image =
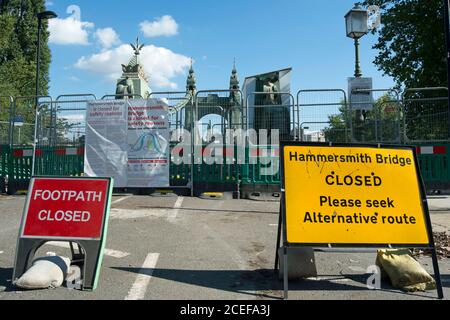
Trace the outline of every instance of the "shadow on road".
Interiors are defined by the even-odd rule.
[[[14,287],[11,280],[13,275],[13,268],[1,268],[0,266],[0,287],[5,287],[4,293],[5,292],[7,292],[14,291]]]
[[[282,281],[278,279],[278,275],[271,269],[245,270],[195,270],[163,269],[159,268],[149,269],[118,267],[112,267],[113,269],[140,274],[149,275],[155,278],[163,279],[177,282],[236,293],[251,295],[260,298],[281,299],[283,287]],[[289,291],[367,291],[366,282],[369,275],[362,274],[360,275],[328,276],[321,275],[319,279],[310,279],[296,280],[289,281]],[[411,296],[424,297],[423,295],[402,292],[393,288],[386,282],[379,291],[382,291],[404,295],[406,294]],[[320,279],[325,276],[327,279]]]
[[[442,275],[441,273],[441,278],[442,286],[448,288],[450,288],[450,275]]]

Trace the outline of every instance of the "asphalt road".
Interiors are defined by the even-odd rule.
[[[12,286],[11,281],[18,230],[24,204],[25,196],[0,196],[0,299],[156,299],[228,299],[232,300],[249,299],[282,299],[282,284],[272,269],[274,263],[279,204],[275,202],[259,202],[244,200],[208,200],[186,197],[113,196],[105,255],[97,290],[90,292],[69,289],[65,287],[54,289],[23,291]],[[436,299],[436,291],[408,294],[392,288],[389,283],[383,282],[380,290],[369,290],[365,285],[370,274],[366,273],[367,267],[374,264],[376,253],[326,253],[316,252],[315,257],[319,275],[315,278],[289,282],[290,299],[397,299]],[[437,229],[450,232],[450,199],[440,197],[429,202],[433,210],[432,219]],[[450,298],[450,260],[440,260],[440,266],[446,298]],[[37,255],[44,255],[48,252],[70,256],[70,250],[58,244],[47,244],[38,251]],[[428,271],[432,272],[431,258],[424,257],[419,260]]]

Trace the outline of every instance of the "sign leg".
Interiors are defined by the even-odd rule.
[[[100,263],[102,257],[98,256],[97,252],[100,252],[101,243],[99,242],[79,241],[79,244],[83,247],[85,256],[84,264],[82,273],[83,277],[83,290],[88,290],[92,291],[95,290],[98,277],[98,267]]]
[[[284,267],[283,275],[284,283],[284,300],[287,300],[288,298],[288,262],[287,247],[284,246],[283,249]]]
[[[434,272],[434,276],[436,283],[436,287],[439,299],[443,299],[444,297],[441,279],[438,262],[436,251],[436,248],[433,248],[432,253],[432,257]]]
[[[274,267],[274,271],[277,272],[279,268],[278,267],[278,261],[279,259],[278,250],[280,247],[281,236],[282,218],[281,207],[280,210],[278,222],[277,241],[276,247],[275,262]]]

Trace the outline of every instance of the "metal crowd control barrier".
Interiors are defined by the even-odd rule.
[[[132,99],[136,98],[141,99],[145,99],[139,94],[107,94],[109,95],[105,95],[100,99],[103,100],[119,100],[131,98]],[[123,99],[116,99],[117,97],[121,98]],[[111,98],[113,99],[110,99]]]
[[[10,150],[8,159],[7,180],[7,190],[8,194],[13,194],[19,190],[26,190],[33,170],[33,161],[35,146],[36,118],[37,109],[44,108],[51,110],[52,106],[52,98],[49,96],[30,96],[26,97],[16,97],[11,111],[10,136]],[[16,123],[23,123],[23,126],[17,126]]]
[[[8,170],[10,158],[10,152],[11,128],[12,130],[11,121],[11,117],[14,101],[13,97],[9,96],[0,96],[0,193],[6,193]]]
[[[183,136],[182,130],[190,125],[185,124],[188,119],[186,115],[190,105],[192,108],[192,94],[181,91],[166,91],[164,92],[153,92],[149,95],[149,99],[154,98],[159,98],[166,102],[169,106],[170,138],[170,162],[169,166],[170,184],[171,188],[177,188],[179,187],[192,189],[191,178],[191,164],[180,161],[174,161],[175,157],[183,158],[182,146],[179,146],[180,140]],[[190,150],[190,141],[187,141],[189,148]]]
[[[84,141],[86,121],[85,116],[87,106],[87,102],[96,99],[95,95],[87,94],[59,95],[49,113],[48,110],[39,110],[36,128],[46,127],[46,123],[50,123],[51,130],[38,130],[36,133],[36,151],[34,154],[33,169],[33,173],[41,175],[78,176],[83,175],[84,167]]]
[[[450,145],[448,99],[448,89],[445,87],[436,87],[434,88],[409,88],[404,91],[402,97],[404,120],[404,139],[406,144],[413,144],[417,146],[417,156],[421,172],[426,188],[430,192],[437,190],[450,190]]]
[[[251,138],[248,130],[267,129],[270,136],[271,129],[279,129],[280,140],[327,141],[339,142],[404,143],[417,145],[419,163],[426,186],[431,190],[450,189],[450,142],[448,120],[447,87],[405,89],[400,100],[398,91],[391,89],[357,90],[374,96],[373,101],[366,101],[370,106],[364,116],[364,121],[359,121],[354,102],[348,101],[345,91],[338,89],[314,89],[297,91],[297,102],[290,93],[276,92],[256,92],[244,98],[239,90],[210,90],[198,91],[194,98],[187,92],[154,92],[148,98],[161,98],[169,104],[171,138],[170,187],[190,188],[192,195],[197,195],[204,191],[236,191],[240,194],[255,192],[273,192],[279,187],[278,156],[278,144]],[[76,176],[84,173],[84,159],[85,116],[87,101],[97,99],[93,94],[60,95],[55,101],[48,97],[20,97],[0,96],[0,192],[13,192],[26,188],[31,174]],[[244,142],[232,140],[219,141],[219,137],[225,138],[228,129],[243,130]],[[179,135],[184,129],[189,133],[187,146],[180,150],[184,145]],[[115,94],[106,95],[101,99],[116,98]],[[177,156],[191,161],[174,161]],[[222,159],[222,163],[215,161],[211,163],[211,159]]]
[[[246,112],[245,116],[246,120],[246,128],[249,129],[251,128],[257,131],[261,129],[271,130],[275,129],[279,129],[279,140],[298,140],[298,122],[299,120],[294,97],[290,92],[275,92],[271,93],[263,92],[255,92],[247,95],[246,100]]]
[[[196,93],[194,101],[195,105],[189,112],[192,122],[189,128],[191,133],[192,155],[191,154],[192,164],[191,180],[192,182],[192,195],[198,195],[204,192],[212,192],[216,191],[229,192],[239,192],[240,177],[240,165],[237,163],[235,145],[231,144],[227,145],[226,134],[232,129],[236,129],[243,126],[243,105],[242,92],[239,90],[203,90]],[[202,123],[206,124],[206,130],[202,127]],[[236,126],[233,128],[231,124]],[[212,129],[219,127],[219,129]]]
[[[346,92],[341,89],[308,89],[297,91],[297,102],[299,118],[299,131],[300,141],[313,141],[322,142],[326,141],[335,142],[349,142],[351,139],[352,124],[351,115],[348,110],[347,97]]]
[[[402,137],[402,114],[399,93],[396,89],[359,89],[352,92],[353,93],[366,94],[370,98],[365,101],[359,101],[355,103],[349,100],[349,110],[352,117],[352,141],[357,142],[386,143],[401,143]],[[378,96],[373,97],[374,93]]]
[[[432,192],[440,190],[450,190],[450,169],[449,165],[450,161],[450,142],[427,142],[429,143],[423,142],[416,145],[418,164],[419,162],[420,169],[424,183],[428,192]]]
[[[448,91],[447,87],[437,87],[433,88],[409,88],[404,91],[402,98],[404,117],[404,138],[405,142],[447,141],[450,136],[449,128]]]
[[[279,197],[280,185],[279,140],[290,141],[299,140],[299,117],[294,97],[290,92],[255,92],[247,95],[246,100],[246,109],[245,118],[248,138],[246,142],[246,155],[245,162],[242,166],[243,175],[241,189],[246,198],[259,198],[263,195],[270,197]]]

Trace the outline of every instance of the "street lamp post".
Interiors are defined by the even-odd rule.
[[[56,18],[57,14],[52,11],[44,11],[37,14],[38,21],[37,42],[36,73],[36,92],[35,90],[36,98],[36,108],[38,104],[38,98],[40,93],[39,90],[40,67],[40,52],[41,38],[42,20],[44,19],[48,20],[49,19]]]
[[[359,79],[362,75],[360,66],[359,43],[359,39],[368,33],[368,10],[362,9],[359,5],[355,5],[355,7],[348,12],[345,16],[346,24],[346,33],[347,37],[354,39],[355,51],[355,71],[354,76]]]
[[[447,83],[448,91],[448,134],[447,134],[449,139],[450,137],[450,29],[449,8],[449,0],[444,0],[444,11],[445,33],[446,42],[447,62],[447,75],[448,85]]]
[[[57,17],[57,14],[52,11],[42,11],[44,12],[39,12],[37,15],[38,22],[37,39],[36,72],[36,81],[35,96],[36,94],[35,101],[35,105],[36,117],[37,117],[39,98],[40,93],[39,89],[40,71],[40,54],[41,38],[42,20],[46,19],[47,20],[52,19]],[[51,121],[53,124],[53,113],[51,110]],[[33,169],[32,173],[34,173],[34,156],[33,159]],[[36,143],[35,141],[34,144]]]
[[[358,4],[354,4],[356,5],[345,15],[346,29],[346,33],[347,37],[354,39],[355,53],[355,68],[354,77],[357,79],[361,79],[362,73],[360,65],[359,44],[359,39],[368,33],[368,11],[361,8]],[[365,111],[360,109],[356,109],[355,118],[357,126],[356,127],[360,131],[358,135],[360,140],[364,142],[364,131]],[[353,110],[353,92],[350,91],[352,86],[349,85],[350,110]],[[353,121],[350,121],[350,129],[352,137],[354,137],[354,132]]]

